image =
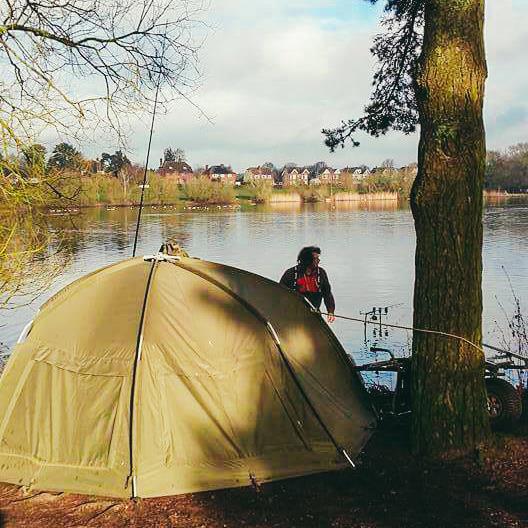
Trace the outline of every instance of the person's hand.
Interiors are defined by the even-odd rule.
[[[329,313],[327,316],[327,319],[328,323],[332,323],[334,322],[336,318],[334,314],[333,313]]]

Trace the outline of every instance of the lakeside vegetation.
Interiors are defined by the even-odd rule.
[[[251,203],[261,204],[275,202],[293,201],[312,203],[340,200],[368,198],[408,200],[413,179],[400,174],[390,175],[367,175],[362,182],[345,182],[339,185],[331,184],[309,185],[292,185],[282,188],[265,181],[255,181],[238,186],[212,181],[204,177],[194,178],[183,184],[179,184],[176,180],[162,176],[153,171],[149,171],[144,196],[144,205],[167,205],[188,202],[204,205]],[[30,185],[34,203],[43,208],[67,208],[101,206],[134,206],[139,204],[141,197],[141,185],[136,178],[115,177],[109,174],[80,175],[79,173],[64,173],[48,181],[41,187],[37,184]],[[19,205],[24,208],[25,203],[22,199]],[[33,198],[38,194],[38,199]]]
[[[46,157],[46,149],[40,144],[29,145],[22,149],[21,157],[11,160],[11,172],[4,170],[4,181],[0,198],[0,207],[16,201],[18,206],[63,207],[82,207],[104,205],[120,206],[135,205],[140,201],[144,167],[131,162],[122,151],[102,154],[100,160],[89,160],[76,148],[66,143],[59,143]],[[335,199],[335,195],[341,193],[354,198],[350,193],[362,195],[380,195],[384,193],[396,193],[399,199],[408,199],[416,174],[415,165],[396,169],[392,160],[386,160],[380,168],[359,175],[342,171],[337,181],[321,183],[316,179],[307,184],[287,184],[280,181],[280,171],[270,169],[273,179],[247,179],[247,172],[235,186],[232,182],[213,181],[199,170],[184,181],[159,171],[148,171],[144,200],[146,204],[164,205],[187,201],[199,204],[231,204],[243,202],[264,203],[279,201],[323,202]],[[487,193],[518,193],[528,191],[528,143],[519,143],[502,152],[488,152],[485,188]],[[312,167],[313,175],[324,169],[327,165],[320,161]],[[173,157],[185,158],[182,148],[172,153],[170,148],[165,150]],[[274,167],[270,162],[263,166]]]
[[[236,202],[235,190],[232,185],[215,182],[203,177],[192,179],[180,187],[184,196],[187,200],[201,204],[230,204]]]
[[[503,152],[497,151],[491,151],[487,153],[487,158],[485,180],[485,188],[491,191],[496,190],[500,190],[512,193],[524,193],[528,192],[528,143],[520,143],[511,146]]]
[[[289,186],[285,188],[275,187],[269,182],[259,181],[236,186],[213,181],[203,177],[194,178],[183,184],[179,184],[176,180],[162,176],[149,170],[143,202],[147,205],[166,205],[186,201],[202,204],[233,204],[239,202],[269,203],[274,196],[295,197],[295,201],[320,202],[331,199],[340,192],[360,194],[397,193],[401,197],[406,197],[411,182],[407,182],[405,189],[399,181],[383,176],[372,175],[366,178],[364,182],[345,185],[335,185],[323,184],[315,186],[307,185]],[[31,184],[33,194],[40,194],[36,204],[43,208],[84,207],[105,205],[122,206],[139,204],[141,196],[141,179],[134,177],[115,177],[109,174],[99,174],[83,175],[73,172],[60,174],[48,180],[42,185],[35,183]],[[17,184],[11,184],[15,189]]]

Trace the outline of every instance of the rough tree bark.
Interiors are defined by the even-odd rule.
[[[487,74],[483,36],[484,0],[426,0],[424,36],[415,87],[421,127],[418,160],[419,164],[418,175],[410,195],[417,236],[415,264],[416,276],[414,294],[414,326],[444,331],[464,337],[477,345],[481,343],[482,311],[482,237],[483,183],[485,164],[485,136],[482,113],[485,81]],[[413,339],[413,437],[415,450],[422,454],[444,454],[450,452],[467,452],[479,444],[488,433],[484,377],[484,355],[476,348],[455,339],[416,333]]]

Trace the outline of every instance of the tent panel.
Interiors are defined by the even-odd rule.
[[[140,366],[138,410],[140,425],[137,447],[138,465],[138,491],[142,494],[144,475],[170,471],[176,480],[182,467],[196,467],[198,471],[203,465],[237,462],[235,469],[242,464],[245,458],[265,456],[268,451],[309,451],[314,443],[327,441],[326,436],[286,369],[278,350],[265,325],[232,296],[209,282],[172,264],[161,263],[155,273],[146,314],[143,352]],[[211,475],[210,489],[215,486],[216,475]],[[151,430],[162,432],[157,438],[152,438]],[[180,485],[193,487],[192,481]]]
[[[128,467],[128,422],[127,415],[129,396],[129,384],[124,377],[100,376],[80,374],[40,361],[29,361],[3,417],[0,431],[1,453],[27,456],[47,463],[99,467]]]
[[[133,259],[106,268],[87,279],[81,279],[73,283],[47,303],[37,317],[27,338],[28,342],[45,343],[48,347],[65,351],[73,355],[86,351],[91,358],[100,357],[104,360],[130,359],[130,353],[134,354],[138,328],[148,275],[151,264],[142,260]]]
[[[0,473],[2,482],[6,482],[41,490],[99,495],[111,497],[126,498],[131,496],[130,484],[127,480],[126,475],[121,469],[94,467],[81,467],[59,464],[47,464],[43,465],[41,460],[35,460],[28,456],[18,456],[0,453]]]
[[[375,424],[375,418],[366,393],[359,376],[351,370],[348,358],[338,341],[319,315],[307,310],[306,304],[299,294],[291,292],[281,285],[257,275],[233,268],[209,262],[185,258],[180,262],[183,267],[196,271],[224,285],[256,308],[274,327],[281,342],[282,348],[295,370],[296,374],[308,396],[336,439],[344,446],[357,446],[351,452],[358,452],[370,435],[370,430]]]
[[[332,471],[344,468],[348,465],[337,457],[335,449],[331,443],[317,445],[315,451],[299,451],[293,452],[279,451],[275,453],[270,452],[260,456],[224,461],[218,463],[214,461],[204,461],[201,465],[179,466],[176,472],[173,467],[161,467],[153,471],[143,473],[138,484],[138,492],[141,497],[156,497],[228,488],[243,487],[252,485],[254,481],[262,483],[328,471]]]
[[[64,354],[57,354],[62,359],[59,365],[52,364],[53,351],[34,350],[32,342],[18,344],[0,383],[0,477],[4,481],[44,489],[122,496],[126,478],[129,473],[128,420],[130,389],[129,379],[120,375],[98,375],[77,373],[75,360],[70,370]],[[46,359],[37,361],[31,357],[39,355]]]

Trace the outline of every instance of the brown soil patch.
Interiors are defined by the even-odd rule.
[[[134,527],[221,528],[346,528],[448,528],[528,527],[528,430],[521,430],[512,435],[496,437],[492,445],[475,455],[474,459],[445,462],[424,462],[415,459],[409,454],[402,429],[386,428],[376,433],[355,469],[267,484],[257,490],[250,488],[217,491],[191,495],[130,501],[32,491],[28,492],[14,486],[0,484],[0,527]]]

